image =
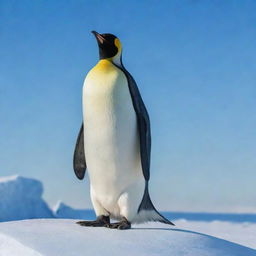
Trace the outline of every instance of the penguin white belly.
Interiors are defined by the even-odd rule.
[[[144,193],[145,181],[142,173],[139,148],[139,141],[136,116],[133,106],[126,77],[124,73],[107,60],[101,60],[89,73],[85,80],[83,91],[84,140],[86,161],[90,180],[92,202],[97,215],[108,214],[117,218],[123,216],[130,220],[134,218],[136,214]]]

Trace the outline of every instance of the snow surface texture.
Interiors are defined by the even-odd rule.
[[[10,176],[12,177],[0,178],[0,221],[6,221],[26,219],[37,218],[49,218],[53,217],[53,213],[44,200],[42,199],[43,187],[41,182],[36,180],[19,176]]]
[[[122,256],[131,255],[149,256],[153,255],[170,256],[170,255],[177,256],[256,256],[255,250],[227,241],[206,235],[186,230],[169,228],[169,226],[155,223],[134,226],[134,229],[122,231],[103,228],[96,228],[82,227],[74,223],[74,220],[56,219],[39,219],[37,220],[28,220],[0,223],[0,256],[19,256],[23,255],[30,256],[67,256],[102,255],[107,256],[124,255]]]
[[[53,212],[42,198],[43,188],[41,182],[33,179],[15,176],[0,179],[0,256],[33,256],[48,255],[52,256],[59,255],[82,255],[86,252],[96,255],[102,254],[109,255],[191,255],[239,255],[243,256],[256,255],[254,250],[245,247],[256,248],[256,214],[235,214],[179,213],[167,212],[163,214],[175,223],[176,227],[172,229],[167,225],[155,223],[133,226],[134,229],[125,232],[100,228],[84,228],[75,224],[75,219],[96,219],[93,210],[82,210],[74,209],[60,202],[56,206]],[[69,218],[74,220],[41,220],[43,219],[1,223],[5,221],[27,219],[32,218]],[[224,241],[218,238],[226,239],[231,242]],[[195,232],[205,233],[200,234]]]
[[[176,224],[176,227],[181,228],[193,230],[202,233],[231,241],[232,242],[236,243],[256,249],[256,222],[246,222],[246,221],[255,219],[255,215],[251,215],[245,214],[245,216],[241,215],[233,214],[225,214],[189,213],[176,213],[168,212],[163,214]],[[74,209],[66,205],[62,202],[59,202],[55,207],[54,213],[57,218],[62,218],[81,219],[92,220],[96,218],[94,211],[90,210]],[[188,221],[187,219],[190,219],[203,220],[203,221]],[[220,221],[217,219],[228,219],[231,221]],[[213,219],[215,221],[204,221],[204,220],[209,220]],[[186,218],[186,219],[179,219],[180,217]]]
[[[256,249],[256,223],[238,223],[223,221],[211,221],[213,222],[198,221],[176,220],[175,223],[177,227],[183,229],[187,229],[202,233],[220,238],[239,244],[255,249]]]

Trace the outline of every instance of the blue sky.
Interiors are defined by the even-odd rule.
[[[138,84],[151,118],[152,128],[152,163],[150,189],[154,203],[160,210],[170,210],[235,212],[256,211],[255,173],[256,167],[256,67],[255,60],[256,22],[256,1],[75,1],[39,0],[8,1],[1,0],[0,5],[0,147],[0,176],[16,174],[37,178],[43,181],[45,188],[44,198],[52,205],[59,199],[75,207],[90,207],[88,178],[81,182],[75,178],[72,168],[72,158],[75,141],[82,120],[81,91],[85,75],[98,61],[98,49],[94,38],[90,31],[95,30],[101,33],[108,32],[118,35],[123,45],[123,60],[126,67],[133,75]]]

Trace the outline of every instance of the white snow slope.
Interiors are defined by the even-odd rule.
[[[169,219],[173,221],[178,228],[187,229],[213,236],[223,239],[246,246],[256,249],[256,222],[246,222],[246,218],[248,221],[248,217],[240,215],[234,216],[226,216],[229,221],[220,221],[216,215],[217,220],[207,221],[195,221],[183,219],[176,219],[177,215],[173,220],[172,215],[176,215],[171,212],[165,212],[165,215],[169,215]],[[70,219],[83,219],[92,220],[96,218],[96,217],[93,211],[88,209],[75,209],[63,203],[64,202],[59,202],[55,207],[54,212],[54,216],[58,218]],[[184,212],[183,217],[191,218],[190,214],[185,214]],[[245,221],[234,221],[238,218]],[[200,219],[204,219],[201,215]],[[208,216],[206,213],[204,217]]]
[[[169,226],[155,223],[134,226],[133,229],[123,231],[104,228],[94,228],[82,227],[76,224],[74,220],[58,219],[39,219],[35,220],[26,220],[0,223],[0,256],[78,256],[91,255],[95,256],[99,255],[110,256],[120,255],[125,256],[135,255],[149,256],[153,255],[186,256],[256,256],[255,250],[221,239],[187,230],[171,228]]]
[[[175,220],[176,227],[183,229],[187,229],[202,233],[220,238],[236,243],[255,249],[256,249],[256,223],[247,223],[245,222],[241,223],[237,223],[225,221],[212,221],[210,222],[200,221]]]

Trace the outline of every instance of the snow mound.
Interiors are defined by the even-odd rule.
[[[54,219],[42,219],[40,220],[28,220],[0,223],[0,249],[4,248],[4,250],[0,250],[0,256],[40,255],[45,256],[71,256],[98,255],[111,256],[120,255],[125,256],[136,255],[149,256],[153,255],[170,256],[224,256],[256,256],[255,250],[230,242],[210,236],[187,230],[175,229],[165,225],[154,223],[134,226],[133,229],[123,231],[104,228],[96,228],[82,227],[76,224],[74,220]],[[19,249],[22,248],[29,249],[36,254],[20,254]],[[7,246],[3,247],[3,244],[11,244],[13,247]]]
[[[0,178],[0,221],[6,221],[26,219],[37,218],[49,218],[53,217],[53,213],[44,200],[42,199],[43,187],[41,182],[34,179],[17,176],[11,176],[9,177]]]

